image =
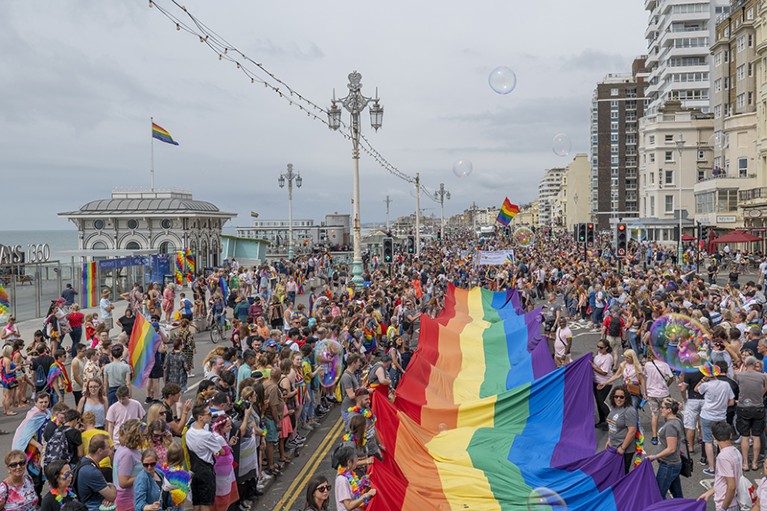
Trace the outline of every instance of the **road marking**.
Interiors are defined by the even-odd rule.
[[[316,451],[310,458],[306,464],[274,507],[272,511],[278,511],[290,508],[299,496],[300,492],[295,491],[297,487],[303,487],[307,480],[313,476],[318,466],[332,446],[334,441],[342,430],[344,425],[340,416],[336,423],[331,429]]]

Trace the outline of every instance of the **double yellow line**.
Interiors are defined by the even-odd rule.
[[[337,421],[331,428],[327,436],[323,439],[315,453],[313,454],[286,491],[281,499],[277,502],[272,511],[281,511],[285,509],[290,509],[301,493],[308,481],[313,476],[321,462],[333,446],[335,440],[344,428],[344,425],[340,416]]]

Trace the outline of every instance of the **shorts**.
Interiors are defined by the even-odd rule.
[[[712,425],[717,422],[724,422],[722,421],[712,420],[708,420],[701,417],[700,420],[701,425],[702,439],[704,443],[713,443]]]
[[[736,427],[737,431],[743,436],[759,436],[764,429],[765,423],[765,411],[764,407],[736,407],[737,414]]]
[[[700,416],[700,412],[705,401],[701,399],[688,399],[685,406],[684,413],[684,428],[690,430],[696,429],[698,420]]]
[[[101,318],[101,322],[105,325],[107,332],[108,332],[114,327],[113,318]]]
[[[270,443],[277,443],[279,440],[279,433],[277,430],[275,421],[267,417],[264,417],[264,421],[266,433],[265,440]]]
[[[196,462],[191,481],[192,502],[193,506],[210,506],[215,502],[216,492],[216,485],[210,483],[216,480],[216,475],[213,466]]]
[[[647,397],[647,403],[649,404],[652,417],[657,417],[660,413],[660,408],[662,401],[666,398],[652,397]]]
[[[606,339],[611,347],[613,352],[618,353],[618,354],[622,353],[622,337],[618,336],[614,336],[606,335]]]

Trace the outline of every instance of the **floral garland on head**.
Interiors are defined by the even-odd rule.
[[[369,490],[371,486],[369,478],[367,475],[361,477],[357,477],[353,470],[348,470],[342,467],[338,467],[338,474],[343,476],[346,478],[350,485],[354,499],[360,498]],[[367,506],[369,500],[366,498],[362,508]]]
[[[68,497],[71,500],[76,500],[77,496],[72,490],[72,489],[68,487],[65,494],[61,494],[57,488],[52,488],[50,491],[51,494],[55,496],[56,501],[61,505],[64,499]]]
[[[351,414],[352,413],[360,414],[364,416],[368,420],[372,421],[374,424],[377,420],[377,418],[370,408],[363,409],[359,406],[356,406],[348,408],[347,412]]]
[[[342,436],[342,440],[345,442],[353,442],[356,446],[357,444],[357,439],[356,435],[350,432],[348,432]],[[361,446],[365,446],[367,442],[367,438],[363,435],[362,442]]]

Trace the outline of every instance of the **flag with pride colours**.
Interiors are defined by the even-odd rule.
[[[505,226],[509,224],[512,218],[518,214],[520,210],[518,205],[512,204],[507,197],[504,201],[501,208],[496,220],[498,222]]]
[[[380,490],[370,503],[367,511],[410,510],[470,510],[567,509],[571,511],[704,511],[705,502],[686,499],[662,500],[651,464],[647,459],[625,476],[622,456],[612,449],[595,454],[593,379],[590,354],[556,370],[541,331],[541,309],[525,314],[520,308],[516,291],[496,292],[475,288],[470,291],[449,286],[442,313],[436,319],[422,317],[419,344],[398,387],[396,400],[391,404],[385,392],[374,392],[372,409],[377,417],[376,428],[386,451],[383,461],[372,464],[371,484]]]
[[[152,137],[161,141],[174,145],[180,145],[172,137],[168,131],[156,124],[157,123],[152,122]]]
[[[135,321],[128,345],[129,355],[129,362],[134,374],[133,385],[137,387],[143,387],[155,363],[155,355],[159,347],[161,340],[160,333],[156,332],[150,321],[145,318],[142,314],[138,313],[135,318]]]

